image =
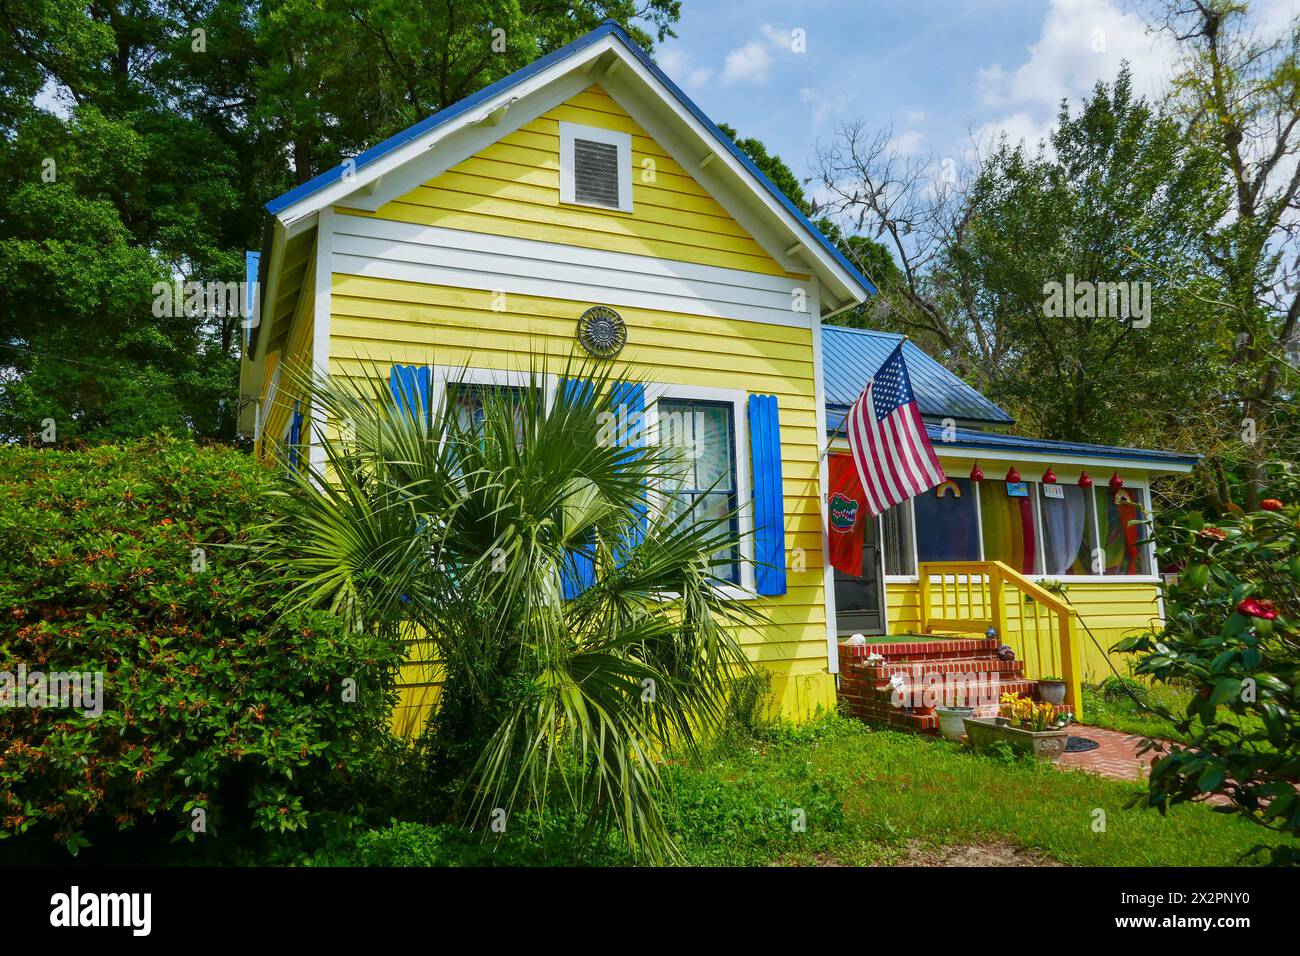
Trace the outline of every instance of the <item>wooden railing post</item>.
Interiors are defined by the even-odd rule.
[[[988,570],[990,602],[992,606],[990,616],[999,638],[1004,644],[1007,640],[1006,635],[1006,611],[1004,595],[1004,583],[1000,568],[997,563],[991,563]]]
[[[929,633],[930,603],[931,598],[929,565],[925,564],[918,564],[919,604],[919,630],[921,634]]]
[[[1072,608],[1067,608],[1059,615],[1060,623],[1062,677],[1066,683],[1067,693],[1067,701],[1076,720],[1082,720],[1083,714],[1081,683],[1081,671],[1077,633],[1077,614]]]

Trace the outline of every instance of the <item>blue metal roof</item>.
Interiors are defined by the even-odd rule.
[[[822,325],[822,347],[827,412],[838,420],[862,392],[868,381],[897,346],[903,336],[889,333]],[[902,347],[912,388],[923,415],[1002,425],[1012,424],[1015,420],[1004,411],[908,340]]]
[[[616,37],[672,94],[687,111],[706,127],[835,261],[869,294],[876,294],[876,288],[699,108],[681,89],[666,76],[643,49],[614,20],[608,20],[584,36],[493,83],[474,94],[443,109],[353,158],[353,171],[358,172],[390,152],[508,90],[555,63],[567,58],[608,36]],[[267,203],[265,208],[274,215],[340,179],[344,173],[345,164],[340,164]]]

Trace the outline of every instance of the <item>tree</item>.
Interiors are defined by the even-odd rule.
[[[1244,476],[1242,493],[1247,511],[1257,508],[1265,485],[1264,466],[1268,460],[1292,458],[1298,451],[1294,415],[1286,406],[1295,399],[1295,371],[1286,365],[1300,350],[1300,236],[1297,232],[1300,188],[1300,21],[1293,20],[1277,37],[1261,37],[1249,15],[1248,4],[1235,0],[1162,0],[1154,5],[1157,26],[1178,41],[1183,56],[1171,99],[1191,138],[1214,152],[1223,178],[1232,190],[1231,214],[1224,226],[1210,232],[1213,272],[1223,288],[1214,306],[1229,342],[1224,345],[1230,356],[1224,382],[1224,404],[1216,428],[1219,448],[1209,467],[1206,491],[1212,505],[1222,512],[1233,499],[1229,471],[1240,464]]]
[[[1055,439],[1166,447],[1179,437],[1178,424],[1190,413],[1218,400],[1217,322],[1200,298],[1216,292],[1212,281],[1184,279],[1208,268],[1205,241],[1226,210],[1227,196],[1210,153],[1185,139],[1177,122],[1132,92],[1127,67],[1112,84],[1099,84],[1075,115],[1064,103],[1050,137],[1051,152],[1041,146],[1035,154],[1002,141],[985,162],[970,189],[961,241],[943,248],[941,271],[948,285],[966,289],[982,356],[991,360],[986,383],[991,396],[1015,409],[1022,427]]]
[[[230,439],[235,433],[240,315],[205,307],[179,315],[154,315],[155,282],[237,283],[244,279],[244,250],[260,248],[267,200],[614,17],[646,46],[671,34],[680,0],[601,0],[579,3],[527,0],[504,5],[475,0],[430,5],[401,0],[205,0],[179,5],[156,0],[0,0],[0,23],[8,40],[0,54],[0,171],[10,187],[0,201],[0,441],[41,431],[44,419],[55,418],[60,437],[141,434],[166,426]]]
[[[877,266],[882,303],[872,306],[869,321],[913,336],[1013,413],[1024,431],[1055,439],[1176,446],[1194,437],[1176,432],[1191,410],[1205,407],[1216,385],[1212,324],[1196,294],[1213,295],[1214,283],[1202,280],[1187,288],[1180,277],[1208,267],[1204,240],[1226,208],[1226,192],[1216,175],[1212,156],[1186,141],[1177,122],[1132,93],[1127,67],[1112,84],[1099,84],[1075,115],[1064,102],[1049,141],[1032,148],[1002,140],[968,170],[896,151],[889,129],[871,134],[860,121],[839,128],[835,142],[819,152],[819,176],[845,226],[886,240],[896,272]],[[1116,293],[1076,302],[1075,281],[1083,291],[1096,282],[1115,283]]]
[[[441,404],[394,402],[378,369],[371,381],[302,380],[350,438],[326,444],[328,480],[301,474],[283,535],[270,537],[271,553],[293,589],[290,607],[333,609],[354,633],[417,640],[422,659],[440,661],[445,677],[428,733],[429,789],[451,794],[443,812],[477,826],[544,814],[556,800],[567,801],[591,836],[617,830],[631,849],[658,860],[674,855],[661,810],[660,754],[666,745],[691,749],[700,735],[721,728],[731,679],[749,671],[737,627],[761,622],[753,608],[718,588],[710,557],[732,546],[731,514],[704,514],[703,495],[684,507],[660,507],[646,499],[646,487],[671,487],[679,474],[681,448],[638,445],[639,415],[618,398],[628,386],[571,361],[561,376],[570,384],[546,407],[540,367],[518,396],[479,390],[481,417],[463,414],[458,400],[469,388],[452,381]],[[590,586],[565,601],[561,580],[579,581],[578,555],[587,555],[594,573]]]

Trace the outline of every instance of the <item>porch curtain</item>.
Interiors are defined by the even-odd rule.
[[[1046,575],[1060,575],[1074,573],[1074,566],[1083,549],[1086,524],[1086,496],[1084,490],[1074,485],[1057,485],[1064,494],[1064,498],[1050,498],[1043,495],[1041,501],[1044,528],[1043,543]]]

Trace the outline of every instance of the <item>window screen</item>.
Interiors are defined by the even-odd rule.
[[[673,500],[668,513],[676,515],[691,511],[691,519],[695,524],[718,519],[729,514],[732,544],[713,555],[713,573],[722,580],[740,583],[738,528],[734,512],[737,506],[737,494],[734,408],[728,404],[684,399],[662,399],[658,404],[660,444],[673,444],[683,450],[684,473],[679,481],[662,485],[660,492]]]
[[[973,490],[969,479],[953,477],[936,488],[925,491],[913,498],[914,516],[918,560],[922,562],[933,561],[976,561],[980,559],[979,540],[979,519]]]
[[[904,502],[885,511],[881,516],[884,534],[884,564],[886,574],[897,575],[911,575],[916,573],[913,558],[913,551],[911,509],[909,502]]]
[[[575,138],[573,145],[574,198],[576,202],[596,204],[615,208],[619,208],[619,188],[618,149],[616,145]]]
[[[997,560],[1024,574],[1039,573],[1040,544],[1034,505],[1037,482],[1025,482],[1013,483],[991,480],[983,483],[980,490],[984,553],[986,560]]]
[[[1147,543],[1150,533],[1143,490],[1139,488],[1123,488],[1116,490],[1106,487],[1094,487],[1099,527],[1104,551],[1104,573],[1108,575],[1147,575],[1151,573]]]

